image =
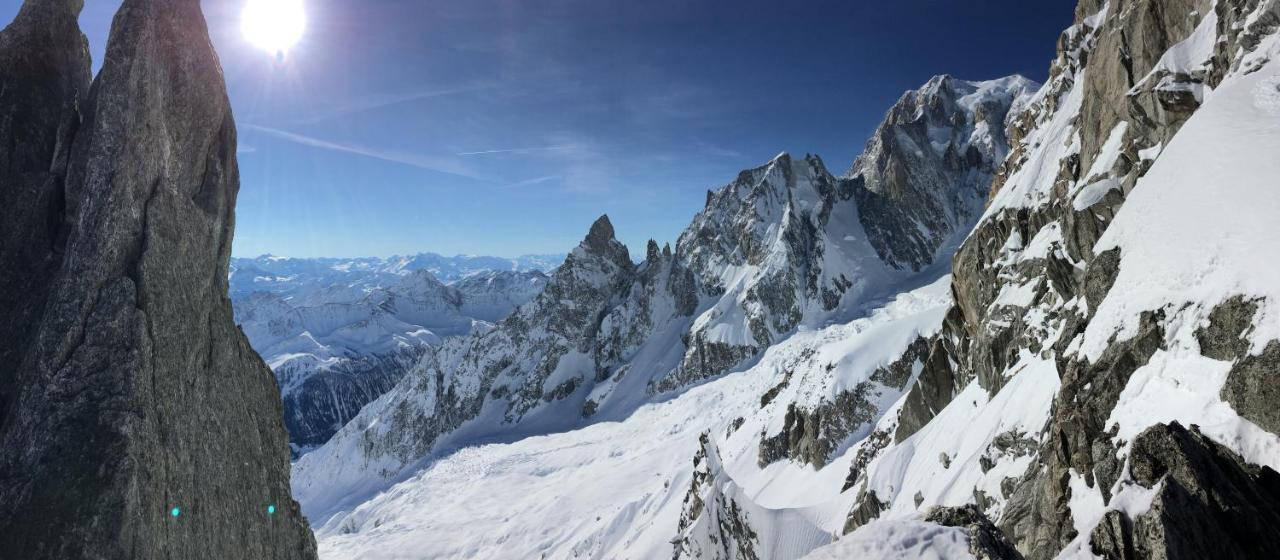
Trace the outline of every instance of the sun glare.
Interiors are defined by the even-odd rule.
[[[255,46],[275,55],[280,55],[296,44],[301,38],[306,25],[306,16],[302,0],[247,0],[242,13],[242,30],[247,40]]]

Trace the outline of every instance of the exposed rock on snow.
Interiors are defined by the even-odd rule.
[[[1280,555],[1280,535],[1274,529],[1280,525],[1280,475],[1270,468],[1249,465],[1239,456],[1200,433],[1194,425],[1190,431],[1175,423],[1150,427],[1134,440],[1129,463],[1133,484],[1155,490],[1142,511],[1111,510],[1091,533],[1092,552],[1107,558],[1268,558]]]
[[[1277,6],[1274,2],[1082,2],[1075,25],[1063,35],[1051,80],[1010,127],[1014,148],[997,179],[986,215],[958,253],[953,275],[956,304],[939,337],[950,375],[922,373],[903,407],[899,428],[907,438],[884,450],[864,471],[872,482],[884,471],[900,482],[892,494],[874,484],[890,518],[939,499],[900,476],[902,448],[913,448],[911,469],[939,453],[919,449],[927,437],[965,410],[988,408],[1007,399],[1030,399],[1032,386],[1019,381],[1051,365],[1061,383],[1042,421],[1024,423],[1025,438],[1040,442],[1036,454],[987,452],[973,457],[985,473],[974,485],[969,464],[952,461],[942,468],[945,484],[973,488],[971,497],[959,492],[941,496],[943,505],[977,504],[998,523],[1029,558],[1088,556],[1090,537],[1116,539],[1120,517],[1141,493],[1125,485],[1136,436],[1149,426],[1168,421],[1198,422],[1211,440],[1241,455],[1243,462],[1275,466],[1279,441],[1266,427],[1267,380],[1276,369],[1266,350],[1280,334],[1269,319],[1276,291],[1261,284],[1275,269],[1251,257],[1275,243],[1276,228],[1252,220],[1277,200],[1265,177],[1276,177],[1274,158],[1261,155],[1280,138],[1274,122],[1252,114],[1254,85],[1275,73]],[[1190,516],[1170,513],[1149,522],[1147,550],[1180,548],[1162,528],[1180,527]],[[973,398],[967,387],[973,381],[994,399]],[[1191,173],[1211,160],[1213,171]]]
[[[959,507],[939,507],[932,510],[924,517],[924,521],[947,527],[955,527],[965,529],[968,534],[969,552],[977,560],[1022,560],[1022,556],[1008,539],[982,512],[977,506],[970,504]]]

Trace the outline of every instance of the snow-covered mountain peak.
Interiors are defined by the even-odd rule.
[[[567,257],[561,267],[552,274],[544,291],[537,300],[542,306],[552,306],[572,302],[574,298],[584,298],[601,303],[612,299],[614,292],[629,283],[635,267],[626,246],[614,238],[614,229],[608,217],[603,215],[593,223],[584,239]]]
[[[398,283],[388,288],[388,291],[405,294],[423,294],[443,292],[446,288],[445,284],[438,279],[431,271],[424,269],[411,271]]]
[[[732,182],[708,193],[707,203],[677,240],[674,250],[649,242],[642,265],[634,265],[606,215],[599,218],[538,295],[489,332],[449,342],[335,436],[329,444],[298,462],[298,491],[313,512],[324,513],[347,499],[342,488],[396,478],[429,454],[502,434],[548,433],[609,419],[622,420],[647,402],[751,365],[766,349],[798,333],[859,317],[870,303],[895,294],[904,285],[921,285],[943,274],[955,241],[963,237],[982,199],[975,185],[996,166],[985,157],[953,158],[946,173],[913,167],[901,181],[932,180],[928,185],[911,185],[895,196],[880,196],[865,188],[862,177],[836,178],[817,155],[795,157],[784,152],[762,165],[739,173]],[[977,107],[999,106],[982,116],[1002,122],[1012,97],[997,92],[1018,90],[1019,79],[999,84],[939,84],[947,90],[942,114],[961,116],[947,122],[947,141],[971,146]],[[841,394],[859,418],[879,399],[902,389],[898,380]],[[928,136],[930,124],[946,118],[909,119],[905,108],[889,114],[881,132],[890,138],[900,129]],[[924,246],[905,264],[881,255],[880,239],[912,239],[917,235]],[[936,165],[941,159],[916,159],[896,143],[873,143],[869,145],[889,161]],[[828,439],[845,438],[860,420],[843,418]],[[984,101],[958,105],[955,86]],[[994,159],[1003,137],[996,135],[986,145]],[[775,461],[791,452],[775,450],[765,455]],[[826,452],[813,452],[814,462],[826,461]]]
[[[863,223],[879,257],[895,268],[921,270],[942,255],[950,254],[981,213],[992,180],[1009,149],[1005,131],[1006,121],[1026,104],[1038,86],[1024,77],[1016,76],[981,82],[970,82],[943,75],[931,79],[925,86],[905,93],[892,108],[847,174],[862,213]]]
[[[600,256],[613,260],[622,258],[630,262],[629,254],[625,246],[616,239],[613,225],[607,215],[602,215],[592,223],[586,236],[575,251],[582,251],[589,254]]]

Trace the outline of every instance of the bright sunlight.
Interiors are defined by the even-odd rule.
[[[273,55],[281,55],[301,39],[306,25],[306,15],[302,0],[247,0],[242,16],[242,29],[247,41]]]

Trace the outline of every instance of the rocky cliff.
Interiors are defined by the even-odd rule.
[[[221,73],[197,0],[126,0],[115,19],[103,66],[88,96],[82,88],[89,69],[83,41],[74,24],[80,3],[31,0],[4,35],[5,93],[15,84],[15,135],[40,140],[4,154],[18,171],[48,166],[39,196],[56,199],[38,219],[49,234],[29,249],[51,263],[46,302],[30,315],[29,336],[3,339],[5,353],[20,364],[0,433],[0,550],[16,558],[315,558],[314,540],[289,491],[288,457],[278,391],[269,370],[233,323],[227,292],[227,272],[238,184],[235,129]],[[43,281],[20,277],[47,269],[5,267],[5,287]],[[21,108],[43,94],[46,108]]]
[[[986,213],[955,257],[953,291],[956,299],[921,375],[902,406],[893,444],[876,451],[869,469],[850,475],[861,489],[849,527],[860,527],[869,518],[898,516],[931,504],[976,503],[1030,559],[1099,555],[1109,558],[1269,557],[1276,554],[1274,533],[1251,520],[1272,518],[1279,440],[1263,404],[1274,393],[1275,289],[1266,285],[1276,272],[1257,252],[1273,244],[1276,229],[1262,222],[1275,204],[1274,172],[1276,63],[1280,5],[1267,1],[1081,1],[1074,25],[1062,34],[1050,81],[1010,124],[1011,153],[996,175]],[[970,422],[973,442],[947,443],[948,423]]]
[[[0,151],[0,316],[6,317],[0,327],[0,389],[0,418],[4,418],[15,397],[22,357],[35,333],[29,326],[38,317],[48,296],[48,288],[60,262],[56,253],[64,242],[64,184],[73,136],[82,118],[81,105],[89,93],[90,67],[87,43],[76,22],[83,2],[70,0],[24,3],[16,19],[0,33],[0,73],[5,79],[5,87],[0,88],[0,136],[6,149]]]

